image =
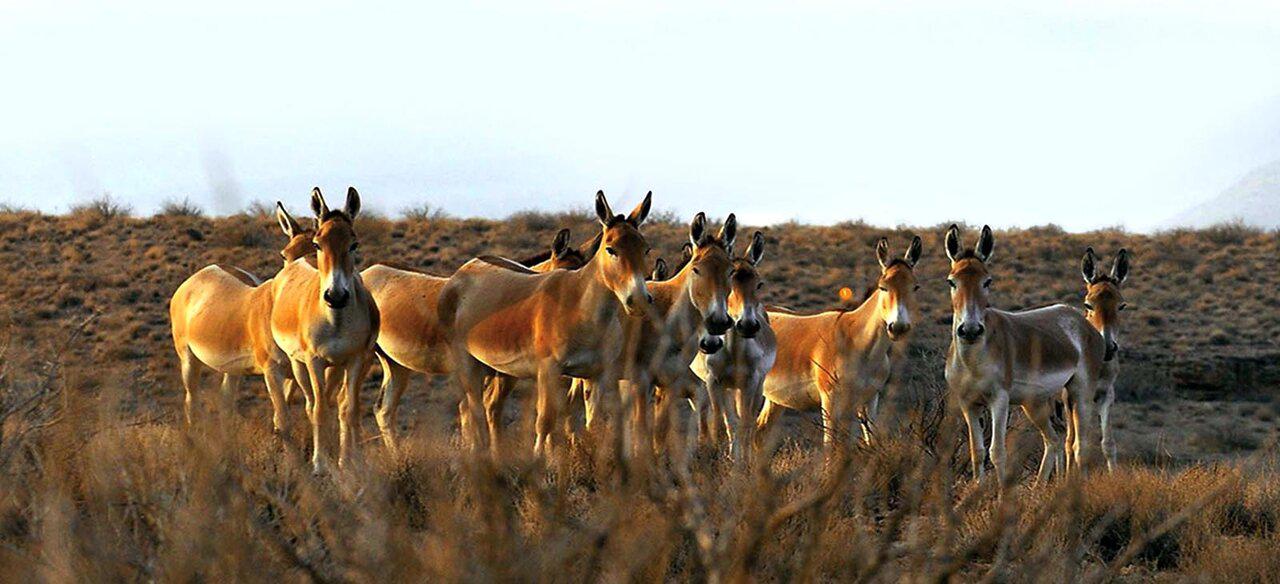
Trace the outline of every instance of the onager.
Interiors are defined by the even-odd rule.
[[[912,329],[917,283],[914,270],[922,251],[921,238],[915,236],[902,258],[891,258],[887,238],[877,241],[876,255],[880,268],[876,289],[854,310],[832,310],[812,315],[801,315],[786,311],[769,311],[769,318],[777,338],[777,360],[764,382],[763,393],[766,401],[757,419],[757,430],[763,437],[784,408],[804,411],[821,407],[825,445],[830,448],[839,444],[841,426],[848,424],[848,438],[852,443],[855,416],[862,421],[863,440],[869,443],[872,438],[872,426],[882,394],[905,358],[905,348]]]
[[[214,264],[199,270],[178,287],[170,302],[172,334],[181,366],[182,381],[185,389],[184,413],[188,423],[192,422],[193,394],[198,391],[203,371],[201,365],[223,375],[222,392],[224,399],[231,403],[244,374],[263,374],[273,412],[273,428],[278,434],[287,431],[286,398],[291,377],[287,356],[278,349],[271,335],[270,320],[272,305],[271,280],[263,282],[245,270],[232,266]],[[313,231],[302,228],[279,203],[275,214],[282,230],[289,239],[281,254],[285,265],[311,253]]]
[[[651,192],[628,216],[614,215],[602,191],[596,197],[596,213],[602,227],[600,248],[580,270],[538,273],[501,258],[480,257],[467,262],[452,276],[440,294],[439,317],[450,343],[454,367],[474,428],[480,418],[480,406],[485,377],[500,374],[516,378],[535,378],[537,383],[537,408],[535,452],[542,455],[550,447],[567,391],[565,375],[597,380],[606,391],[616,386],[616,368],[622,349],[621,311],[634,315],[645,313],[652,301],[644,280],[648,245],[639,230],[651,208]],[[481,444],[478,434],[472,444]]]
[[[323,472],[326,459],[321,439],[329,405],[334,393],[341,388],[339,408],[339,467],[349,460],[358,438],[360,386],[369,367],[378,335],[380,316],[376,305],[355,267],[355,254],[359,242],[353,223],[360,209],[360,196],[353,187],[348,190],[343,210],[330,210],[319,189],[314,188],[311,202],[317,225],[312,241],[318,255],[316,268],[303,261],[290,262],[272,283],[274,303],[271,314],[271,332],[276,343],[291,360],[295,377],[310,379],[310,391],[306,394],[308,415],[312,426],[313,447],[312,460],[315,472]],[[329,380],[325,370],[334,373],[334,379]]]
[[[1119,351],[1119,313],[1127,307],[1120,288],[1128,275],[1130,266],[1129,254],[1126,249],[1120,249],[1114,260],[1109,274],[1098,272],[1095,266],[1100,258],[1094,252],[1093,247],[1088,247],[1082,260],[1082,272],[1086,285],[1086,293],[1084,301],[1085,317],[1102,336],[1105,347],[1104,360],[1099,381],[1099,389],[1104,391],[1099,402],[1099,415],[1101,435],[1101,445],[1109,470],[1113,470],[1116,462],[1115,445],[1110,434],[1109,413],[1115,399],[1115,382],[1120,370]]]
[[[1093,459],[1091,420],[1095,393],[1105,355],[1104,341],[1079,311],[1062,304],[1014,313],[991,308],[989,296],[993,279],[987,267],[995,245],[991,229],[985,225],[973,250],[961,250],[959,228],[953,224],[946,234],[946,250],[952,264],[948,278],[953,310],[953,333],[944,373],[951,393],[957,399],[968,429],[971,461],[975,481],[982,479],[984,464],[984,438],[977,417],[978,405],[985,402],[992,418],[992,439],[989,453],[996,472],[999,492],[1003,493],[1010,470],[1006,463],[1005,443],[1010,405],[1022,405],[1028,416],[1039,425],[1047,422],[1044,405],[1060,394],[1065,398],[1068,426],[1072,442],[1067,446],[1069,471]],[[1046,444],[1039,475],[1047,476],[1052,448],[1051,429],[1039,428]]]
[[[777,342],[768,315],[759,300],[759,291],[764,283],[757,270],[764,254],[765,242],[762,232],[756,231],[743,256],[733,260],[730,272],[729,315],[735,324],[723,337],[723,350],[699,354],[693,364],[693,370],[705,384],[707,406],[714,424],[723,423],[729,440],[730,456],[737,460],[744,460],[749,436],[754,428],[755,416],[763,396],[763,387],[766,377],[772,369],[777,355]]]
[[[448,278],[408,268],[379,263],[364,270],[361,275],[382,316],[382,321],[377,340],[377,355],[383,370],[381,400],[375,415],[384,443],[391,451],[396,449],[397,413],[399,403],[413,372],[435,375],[448,375],[452,370],[448,341],[439,321],[438,300]],[[550,253],[530,258],[531,270],[542,272],[558,269],[577,269],[586,263],[584,252],[594,253],[593,241],[580,248],[568,246],[570,234],[569,229],[562,229],[554,239]],[[510,386],[510,381],[498,377],[485,385],[491,386],[485,397],[485,402],[491,440],[495,440],[499,429],[501,412],[509,387],[497,388],[491,385],[501,383]]]

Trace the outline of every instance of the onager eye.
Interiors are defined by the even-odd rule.
[[[618,256],[617,252],[614,248],[610,247],[606,247],[606,252],[609,254],[613,256]]]
[[[756,289],[758,290],[762,288],[765,282],[761,281],[757,283]]]
[[[1085,302],[1083,305],[1086,310],[1088,311],[1092,311],[1093,307],[1089,302]]]
[[[320,251],[321,247],[319,243],[314,241],[313,240],[312,245],[314,250],[316,251]]]
[[[951,289],[954,290],[957,288],[957,284],[955,280],[949,279],[947,281]]]
[[[913,287],[913,291],[918,291],[921,287],[921,286],[917,284]]]
[[[359,242],[353,242],[348,250],[352,252],[356,251],[359,246]]]
[[[694,274],[699,275],[701,274],[700,269],[696,267],[693,267],[692,270]]]
[[[992,280],[993,279],[989,278],[983,282],[983,286],[984,288],[988,288],[992,285]]]
[[[878,290],[883,292],[887,292],[889,291],[887,287],[883,286],[878,286]]]
[[[1127,303],[1121,303],[1117,308],[1118,311],[1123,311],[1127,307]]]

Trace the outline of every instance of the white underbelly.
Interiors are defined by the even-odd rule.
[[[771,374],[766,377],[764,385],[764,394],[767,399],[772,402],[790,409],[803,411],[818,408],[821,404],[817,387],[813,384],[810,377],[775,374]]]
[[[188,346],[194,356],[202,363],[220,373],[245,374],[255,373],[255,363],[253,354],[251,350],[226,351],[202,346],[197,343],[192,343]]]
[[[1038,401],[1060,395],[1066,383],[1077,373],[1075,368],[1051,371],[1043,371],[1033,375],[1024,374],[1015,376],[1010,391],[1010,403],[1019,404]]]

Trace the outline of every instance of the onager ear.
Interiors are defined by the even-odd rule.
[[[1111,277],[1115,280],[1117,285],[1121,284],[1127,277],[1130,267],[1129,255],[1126,249],[1122,248],[1118,253],[1114,261],[1111,272]]]
[[[1092,284],[1096,275],[1095,254],[1092,247],[1088,247],[1083,256],[1081,264],[1081,270],[1082,276],[1086,284]]]
[[[910,268],[914,268],[921,256],[922,250],[922,240],[917,234],[913,239],[907,251],[904,255],[904,259]]]
[[[690,243],[687,242],[682,245],[682,264],[686,264],[692,259],[694,246]]]
[[[990,258],[994,248],[994,237],[991,229],[988,225],[984,225],[975,248],[975,254],[981,262],[986,263]]]
[[[552,257],[557,258],[563,257],[568,248],[570,235],[570,231],[567,227],[559,231],[553,240],[552,249]]]
[[[344,208],[344,213],[352,220],[354,220],[358,214],[361,208],[361,202],[360,195],[354,187],[349,187]]]
[[[731,254],[736,240],[737,223],[735,214],[730,213],[726,219],[719,232],[718,238],[722,243],[725,250]]]
[[[282,202],[277,201],[276,213],[276,217],[282,230],[287,237],[291,238],[301,232],[302,228],[283,206]]]
[[[632,211],[627,217],[627,221],[636,227],[641,226],[647,217],[651,209],[652,191],[649,191],[644,198]]]
[[[889,248],[889,244],[887,238],[883,237],[877,241],[876,248],[876,257],[882,270],[887,269],[890,261]]]
[[[329,211],[329,208],[326,203],[319,187],[314,187],[312,191],[311,203],[311,207],[318,223]]]
[[[698,212],[695,216],[690,225],[690,239],[691,249],[700,246],[706,231],[706,216],[704,212]]]
[[[599,190],[596,195],[596,199],[595,208],[598,219],[603,226],[607,228],[614,215],[611,208],[604,194],[603,190]]]
[[[945,247],[948,258],[954,263],[960,254],[960,238],[958,225],[952,224],[948,229],[945,238]]]
[[[667,279],[668,273],[668,266],[666,262],[663,258],[657,258],[652,275],[652,280],[663,280]]]
[[[762,232],[757,231],[752,235],[752,240],[745,254],[748,261],[752,266],[757,266],[763,257],[765,246],[765,241]]]

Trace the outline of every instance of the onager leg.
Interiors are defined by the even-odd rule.
[[[464,356],[457,361],[455,373],[461,391],[459,407],[460,421],[460,431],[463,439],[474,451],[484,447],[485,437],[479,430],[480,422],[483,418],[483,395],[487,377],[495,372],[467,353],[465,347],[456,347],[455,352]]]
[[[236,412],[236,401],[243,376],[235,373],[224,373],[220,391],[220,415],[231,416]]]
[[[1006,463],[1006,440],[1008,424],[1009,394],[1005,391],[1000,391],[996,395],[989,406],[992,422],[992,437],[989,454],[997,476],[998,496],[1003,497],[1006,485],[1010,478],[1011,470]]]
[[[379,352],[377,356],[383,371],[380,402],[375,412],[375,416],[384,445],[391,451],[395,452],[398,446],[396,436],[398,431],[397,422],[398,405],[412,375],[412,371]]]
[[[1081,473],[1085,472],[1096,462],[1098,445],[1094,424],[1100,420],[1093,413],[1095,382],[1077,377],[1067,383],[1067,392],[1073,395],[1075,432],[1073,444],[1074,453],[1078,461],[1078,468]]]
[[[186,421],[189,426],[193,422],[194,394],[199,391],[203,370],[201,365],[188,348],[179,353],[181,369],[181,376],[185,391],[184,410]]]
[[[984,439],[974,403],[963,401],[960,405],[962,415],[968,430],[968,441],[972,473],[975,483],[983,478],[984,471],[985,451]]]
[[[763,405],[756,419],[755,442],[757,448],[761,448],[767,446],[771,447],[771,441],[773,438],[772,430],[776,421],[782,412],[782,408],[765,398]]]
[[[566,393],[563,379],[558,368],[553,364],[545,364],[539,368],[537,379],[536,435],[534,447],[534,454],[541,456],[550,456],[550,452],[553,442],[552,438],[558,426],[558,419]]]
[[[1062,462],[1061,441],[1051,422],[1052,413],[1055,404],[1053,400],[1036,403],[1028,403],[1021,406],[1027,418],[1041,435],[1044,449],[1037,475],[1035,484],[1039,486],[1044,485],[1054,472],[1059,472]]]
[[[285,363],[277,361],[268,361],[263,368],[264,380],[273,410],[273,429],[275,433],[283,435],[288,431],[287,412],[287,402],[281,388],[286,382],[287,376]]]
[[[326,382],[326,362],[318,357],[307,360],[306,367],[312,389],[309,417],[312,429],[313,455],[312,453],[313,473],[320,474],[325,471],[326,461],[323,444],[324,426],[324,418],[328,415],[329,395],[330,389]]]
[[[509,376],[501,375],[495,375],[489,384],[484,399],[484,406],[489,436],[490,446],[496,456],[498,452],[500,435],[502,428],[502,418],[505,405],[515,385],[515,380]]]
[[[1115,400],[1114,380],[1106,384],[1104,397],[1099,405],[1099,415],[1101,435],[1101,445],[1106,461],[1108,471],[1114,471],[1116,463],[1117,451],[1111,435],[1109,417],[1111,407]]]
[[[361,386],[372,360],[372,355],[366,353],[358,356],[348,363],[344,371],[342,400],[339,405],[339,456],[338,463],[340,467],[349,466],[360,438],[359,415]]]

